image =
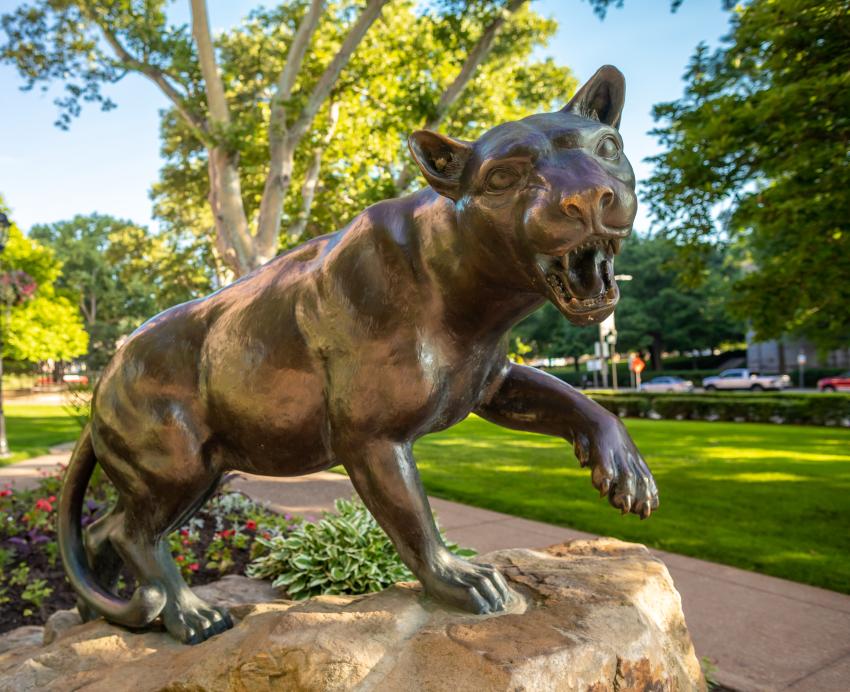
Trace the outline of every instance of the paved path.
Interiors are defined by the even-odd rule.
[[[743,692],[779,691],[810,692],[847,692],[850,688],[850,596],[665,552],[652,551],[665,562],[682,597],[685,615],[699,657],[708,657],[717,667],[716,680],[726,687]],[[593,535],[434,498],[430,499],[442,528],[452,540],[482,553],[501,548],[516,547],[534,548]],[[278,510],[309,515],[331,509],[336,498],[354,494],[348,478],[331,472],[302,477],[280,479],[246,476],[235,481],[233,485]],[[37,458],[0,469],[0,484],[9,479],[21,487],[35,483],[39,472],[67,460],[67,453]]]

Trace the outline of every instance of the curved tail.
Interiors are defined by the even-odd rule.
[[[58,515],[58,538],[60,553],[68,579],[81,600],[93,611],[101,615],[111,622],[129,627],[138,628],[148,625],[159,615],[166,603],[165,593],[158,586],[140,586],[129,601],[121,599],[103,588],[96,580],[88,563],[83,542],[81,520],[85,491],[97,462],[92,445],[90,425],[87,424],[74,450],[65,477],[60,496]]]

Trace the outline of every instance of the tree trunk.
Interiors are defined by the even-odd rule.
[[[237,276],[241,276],[255,267],[255,254],[250,244],[250,235],[242,201],[239,174],[234,155],[227,152],[220,146],[208,150],[208,169],[210,185],[208,197],[214,219],[216,234],[216,246],[223,260]]]
[[[663,370],[662,359],[663,342],[660,334],[654,333],[652,336],[652,343],[650,347],[653,370],[658,371]]]

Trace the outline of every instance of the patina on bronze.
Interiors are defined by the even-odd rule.
[[[571,442],[581,465],[590,467],[593,485],[616,507],[647,517],[658,504],[654,479],[620,421],[568,385],[540,371],[507,361],[507,330],[548,299],[575,325],[598,323],[613,311],[619,297],[612,262],[636,215],[635,180],[618,132],[625,83],[618,69],[601,68],[562,111],[499,125],[473,143],[422,130],[410,136],[410,150],[431,187],[369,207],[341,231],[308,241],[213,295],[171,308],[142,325],[120,348],[103,374],[94,393],[92,417],[72,456],[60,502],[60,548],[67,573],[85,613],[138,629],[159,618],[172,636],[192,644],[232,626],[226,610],[202,602],[184,583],[164,538],[202,505],[228,470],[280,476],[308,474],[342,463],[358,492],[430,596],[479,614],[502,610],[509,592],[502,577],[492,566],[468,562],[447,551],[436,529],[411,450],[417,437],[447,428],[474,412],[502,426],[562,437]],[[80,520],[83,494],[95,465],[99,463],[120,493],[116,506],[82,533]],[[122,562],[129,566],[141,584],[130,601],[121,600],[111,592]]]

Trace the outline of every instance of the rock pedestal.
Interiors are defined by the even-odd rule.
[[[268,586],[235,576],[199,590],[205,597],[230,604],[238,624],[231,630],[194,647],[180,645],[163,632],[132,633],[100,621],[50,629],[50,645],[17,647],[0,654],[0,690],[125,690],[216,691],[327,690],[530,691],[576,690],[587,691],[705,690],[705,686],[682,613],[680,600],[665,566],[640,545],[601,539],[573,542],[540,551],[504,549],[481,558],[500,567],[517,596],[506,614],[477,616],[446,609],[424,598],[418,584],[400,584],[380,593],[356,597],[322,597],[303,602],[269,600]]]

